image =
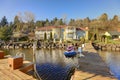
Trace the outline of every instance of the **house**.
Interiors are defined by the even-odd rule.
[[[21,32],[13,32],[12,39],[14,41],[18,41],[22,39],[23,38],[27,38],[28,36],[29,35]]]
[[[107,36],[109,36],[113,39],[118,39],[119,38],[120,40],[120,32],[116,31],[107,31],[107,33],[106,31],[104,35]]]
[[[48,39],[50,39],[50,34],[52,34],[52,38],[54,39],[58,39],[62,38],[63,40],[63,36],[64,28],[66,26],[46,26],[48,27],[44,27],[36,28],[35,33],[36,40],[37,39],[44,39],[45,33],[46,33],[47,40]]]
[[[84,28],[72,26],[68,26],[65,28],[64,35],[64,39],[67,40],[74,40],[72,39],[78,40],[82,37],[84,37],[87,41],[88,39],[88,28]]]
[[[72,26],[46,26],[48,27],[44,27],[36,28],[35,33],[36,39],[44,39],[45,32],[46,34],[47,39],[50,39],[50,35],[52,32],[52,38],[55,39],[71,40],[75,39],[79,40],[81,36],[82,37],[85,37],[86,40],[88,40],[88,28],[84,28]]]
[[[29,40],[35,40],[35,33],[34,32],[30,32],[29,34],[28,32],[28,36]]]

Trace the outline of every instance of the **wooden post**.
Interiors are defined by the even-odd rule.
[[[36,75],[36,74],[35,71],[36,73],[36,68],[35,61],[36,63],[35,56],[36,44],[36,42],[33,42],[33,64],[34,70],[33,68],[35,77]]]
[[[17,69],[21,67],[22,67],[23,63],[23,57],[17,56],[16,57],[8,58],[8,60],[9,66],[12,70]]]
[[[3,59],[4,57],[4,52],[2,51],[0,51],[0,59]]]
[[[34,75],[40,79],[38,80],[42,80],[38,74],[36,70],[36,56],[35,58],[36,54],[35,54],[37,42],[35,42],[37,41],[33,42],[33,61],[34,65],[33,63],[34,69]]]

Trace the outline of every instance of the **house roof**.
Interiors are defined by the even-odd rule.
[[[78,27],[75,29],[79,30],[83,30],[84,31],[89,29],[87,28]]]
[[[12,37],[17,38],[28,36],[28,34],[25,34],[21,32],[14,32]]]
[[[79,27],[75,29],[78,30],[83,30],[83,31],[85,30]]]
[[[42,30],[43,31],[48,30],[52,30],[54,28],[74,28],[74,26],[69,26],[63,25],[65,26],[53,26],[41,27],[36,29],[37,31]],[[82,31],[88,30],[88,27],[82,28],[84,27],[75,27],[77,31],[78,30],[84,30]]]
[[[116,31],[109,31],[107,32],[111,34],[109,35],[120,35],[120,32]]]
[[[88,30],[88,27],[84,27],[83,29],[83,27],[79,27],[71,26],[67,26],[67,28],[76,28],[76,30],[84,30],[82,31]]]
[[[46,27],[42,27],[35,29],[38,30],[44,30],[42,31],[47,30],[52,30],[54,28],[65,28],[65,26],[48,26]]]

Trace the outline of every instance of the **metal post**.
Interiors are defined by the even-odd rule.
[[[42,80],[38,74],[36,70],[36,46],[37,44],[36,39],[34,43],[33,41],[33,57],[34,69],[34,75],[38,78],[40,79],[38,80]]]

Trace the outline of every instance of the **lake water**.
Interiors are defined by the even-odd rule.
[[[78,58],[77,57],[73,58],[66,58],[63,53],[64,53],[65,50],[63,49],[40,49],[35,51],[36,55],[36,63],[41,64],[46,63],[57,64],[62,65],[66,65],[77,66],[78,64]],[[33,59],[33,49],[9,49],[11,50],[6,50],[6,53],[9,55],[15,56],[17,53],[24,53],[25,55],[25,60],[31,61],[32,63]]]
[[[120,80],[120,52],[114,52],[108,51],[104,52],[106,51],[102,52],[104,51],[99,51],[99,53],[100,55],[107,64],[111,71],[114,76],[115,74],[115,78],[116,77]]]
[[[77,56],[76,58],[66,58],[63,53],[64,53],[65,50],[61,49],[40,49],[35,51],[36,55],[36,63],[41,64],[48,63],[57,65],[68,66],[75,66],[77,67],[79,63],[78,64],[78,60]],[[120,80],[120,53],[118,52],[107,52],[109,51],[105,52],[99,51],[99,53],[100,55],[107,64],[113,74]],[[6,52],[11,55],[14,56],[16,55],[16,53],[20,52],[25,54],[25,60],[31,61],[32,63],[33,59],[33,50],[31,49],[10,49],[12,50],[7,50]]]

